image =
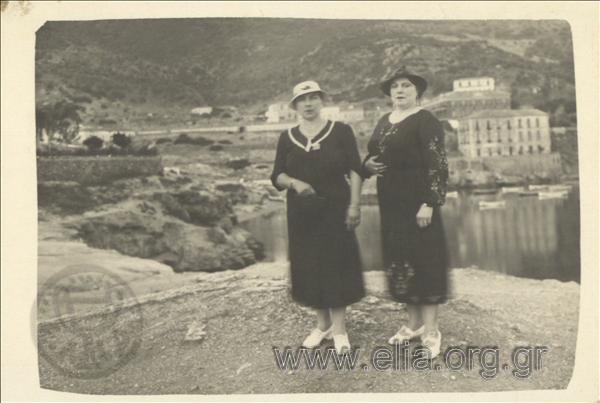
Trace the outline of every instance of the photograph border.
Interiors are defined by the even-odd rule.
[[[31,311],[37,292],[37,216],[35,138],[35,78],[34,71],[35,49],[35,33],[45,21],[148,18],[257,17],[290,18],[389,19],[393,15],[399,20],[544,19],[565,20],[571,25],[574,51],[580,180],[581,232],[581,287],[575,368],[567,390],[520,391],[481,393],[460,393],[460,399],[466,401],[588,401],[598,399],[598,266],[599,181],[598,177],[599,131],[598,70],[599,6],[597,2],[351,2],[169,2],[52,2],[2,1],[2,67],[1,105],[2,169],[2,399],[36,401],[146,401],[150,395],[133,396],[85,395],[41,389],[39,385],[38,356],[30,335],[32,331]],[[155,401],[263,401],[267,400],[284,401],[326,400],[331,401],[383,401],[400,399],[415,401],[456,400],[458,393],[341,394],[235,395],[183,395],[151,396]]]

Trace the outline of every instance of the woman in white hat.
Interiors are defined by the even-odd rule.
[[[303,342],[303,347],[312,348],[319,346],[323,340],[333,338],[335,347],[338,353],[349,351],[350,345],[345,326],[345,311],[347,306],[361,299],[365,295],[358,245],[354,229],[360,222],[360,195],[362,180],[358,173],[362,169],[355,138],[351,127],[343,123],[323,119],[320,113],[323,103],[324,92],[315,81],[306,81],[295,86],[290,104],[297,112],[299,124],[280,134],[271,180],[278,190],[287,189],[287,214],[292,298],[300,304],[314,308],[316,312],[317,326]]]
[[[438,326],[438,305],[447,300],[447,251],[440,211],[440,207],[444,204],[448,177],[448,170],[444,144],[444,134],[441,123],[433,114],[419,106],[420,100],[427,87],[427,80],[402,68],[393,73],[379,85],[381,89],[392,100],[393,110],[380,119],[368,144],[369,153],[364,165],[367,172],[377,176],[378,201],[380,208],[384,262],[388,275],[388,282],[391,295],[396,301],[407,303],[408,322],[389,340],[390,344],[401,343],[421,336],[423,346],[430,350],[430,359],[440,353],[441,335]]]

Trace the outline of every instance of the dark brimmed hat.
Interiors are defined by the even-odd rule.
[[[424,93],[427,88],[427,81],[422,77],[408,71],[404,65],[389,75],[381,82],[379,86],[383,93],[390,97],[390,88],[393,81],[400,78],[405,78],[414,84],[420,97]]]

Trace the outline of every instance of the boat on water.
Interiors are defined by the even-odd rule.
[[[549,191],[539,192],[538,196],[539,200],[563,198],[567,198],[569,192],[565,190],[561,191]]]
[[[446,193],[446,198],[458,198],[458,192],[456,191],[451,191]]]
[[[519,193],[523,191],[524,191],[524,187],[520,186],[518,187],[502,187],[501,189],[501,193],[505,194],[510,193]]]
[[[495,209],[502,209],[506,207],[506,201],[502,200],[498,201],[479,201],[478,205],[480,210]]]
[[[482,188],[480,189],[475,189],[471,192],[475,195],[484,195],[493,194],[497,193],[498,190],[495,188]]]

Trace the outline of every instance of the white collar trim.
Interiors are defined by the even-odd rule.
[[[296,145],[304,150],[304,151],[309,152],[313,149],[319,149],[319,145],[323,140],[329,136],[332,131],[333,127],[334,127],[335,121],[331,121],[331,124],[329,128],[326,133],[314,142],[310,139],[307,138],[307,142],[306,147],[294,137],[292,133],[292,128],[288,128],[288,135],[291,141]]]

